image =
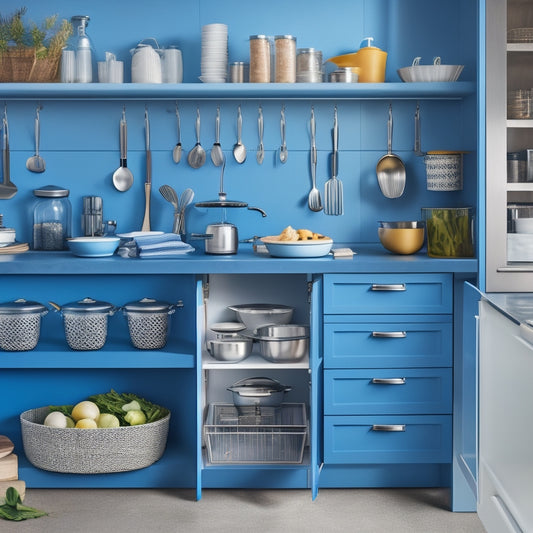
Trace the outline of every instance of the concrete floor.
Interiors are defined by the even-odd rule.
[[[321,489],[314,503],[309,490],[204,490],[202,500],[197,502],[193,490],[101,489],[27,489],[24,504],[49,512],[48,516],[21,522],[0,521],[0,532],[5,533],[193,533],[197,532],[238,533],[323,533],[485,533],[476,513],[453,513],[448,510],[449,491],[440,489]]]

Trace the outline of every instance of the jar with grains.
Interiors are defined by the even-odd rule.
[[[296,82],[296,37],[289,35],[279,35],[275,37],[275,81],[278,83],[292,83]]]
[[[252,83],[269,83],[271,75],[271,60],[270,39],[264,35],[253,35],[249,37],[250,49],[249,81]]]
[[[68,198],[69,190],[58,186],[49,185],[33,191],[38,200],[34,207],[33,216],[33,249],[51,251],[67,249],[67,244],[66,240],[71,236],[71,205]]]

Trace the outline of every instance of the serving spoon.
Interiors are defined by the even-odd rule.
[[[119,130],[120,142],[120,165],[114,173],[112,179],[114,187],[120,192],[124,192],[131,188],[134,180],[133,174],[127,166],[127,124],[126,120],[125,109],[123,109]]]
[[[200,111],[197,107],[196,128],[196,135],[197,141],[195,145],[191,150],[188,155],[188,162],[191,167],[197,169],[204,165],[206,158],[206,153],[204,149],[200,143]]]
[[[40,135],[40,106],[38,106],[36,111],[35,126],[35,154],[27,159],[26,166],[31,172],[40,173],[44,172],[46,167],[44,159],[39,155]]]
[[[176,109],[177,129],[177,143],[173,150],[173,160],[176,164],[180,162],[181,158],[182,151],[181,136],[181,124],[179,111],[177,103],[176,105]]]
[[[283,104],[281,111],[280,127],[281,135],[281,144],[280,151],[279,155],[281,163],[285,163],[288,158],[288,152],[286,142],[286,126],[285,111],[285,107]]]
[[[237,143],[234,145],[233,152],[234,157],[238,164],[242,164],[246,159],[246,149],[243,143],[241,138],[242,132],[242,121],[241,106],[239,105],[238,109],[237,128],[238,132],[237,139]]]
[[[218,105],[215,123],[215,141],[211,150],[211,159],[214,165],[218,167],[222,165],[224,160],[224,156],[220,142],[220,108]]]

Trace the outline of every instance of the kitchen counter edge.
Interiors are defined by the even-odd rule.
[[[351,258],[334,259],[332,255],[316,258],[275,258],[268,255],[255,253],[250,249],[239,250],[238,254],[229,256],[207,255],[198,251],[169,259],[163,258],[123,258],[117,255],[101,258],[83,258],[74,256],[69,252],[52,252],[30,251],[22,254],[0,255],[0,274],[56,275],[61,274],[212,274],[220,273],[229,274],[263,273],[268,274],[291,274],[306,273],[310,274],[371,272],[394,273],[412,272],[431,273],[443,272],[476,274],[478,270],[478,260],[474,258],[444,259],[428,257],[424,251],[411,255],[394,255],[385,251],[378,245],[344,245],[341,247],[349,247],[357,253]]]

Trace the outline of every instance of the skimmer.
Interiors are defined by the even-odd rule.
[[[343,183],[337,178],[338,160],[338,138],[339,134],[338,129],[337,107],[335,105],[334,116],[334,123],[332,132],[333,142],[333,150],[331,156],[331,177],[325,184],[325,203],[324,212],[328,215],[344,215],[343,204]]]

